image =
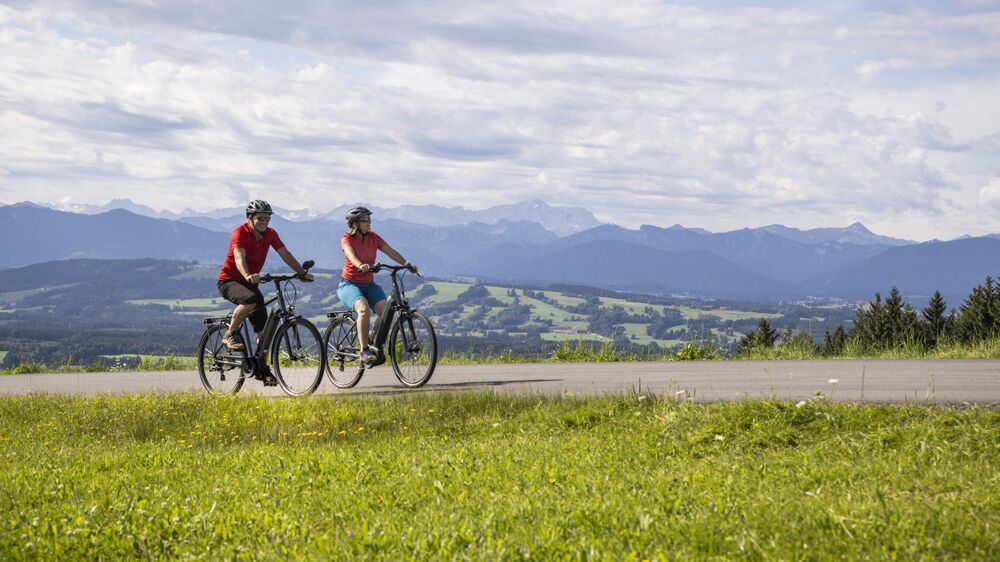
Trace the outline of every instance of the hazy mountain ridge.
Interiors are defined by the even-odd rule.
[[[461,206],[445,207],[434,205],[404,205],[392,208],[376,206],[369,203],[353,203],[339,206],[327,212],[318,212],[307,209],[287,209],[275,206],[276,214],[292,221],[328,220],[343,222],[345,213],[352,208],[361,205],[371,208],[379,220],[394,219],[429,226],[451,226],[474,223],[495,224],[501,221],[517,222],[526,221],[538,223],[561,236],[588,229],[601,224],[589,211],[579,207],[550,206],[539,199],[512,204],[495,206],[480,210],[468,210]],[[137,204],[128,199],[115,199],[104,205],[72,205],[57,209],[80,214],[100,214],[115,209],[123,209],[142,216],[184,221],[204,227],[211,224],[203,219],[218,220],[244,216],[244,209],[240,207],[223,208],[205,212],[200,212],[187,209],[178,213],[169,211],[158,211],[147,206]]]
[[[896,285],[909,294],[930,294],[935,290],[963,296],[987,275],[1000,273],[993,265],[1000,254],[1000,240],[994,237],[969,238],[952,241],[901,245],[898,240],[881,237],[856,224],[846,229],[796,230],[774,225],[760,229],[743,229],[720,233],[674,226],[666,228],[644,225],[635,231],[607,223],[562,237],[532,220],[479,222],[432,226],[383,216],[375,221],[375,230],[412,261],[434,276],[458,275],[504,280],[560,282],[661,293],[680,292],[710,296],[737,296],[751,298],[810,296],[861,298]],[[139,258],[176,259],[220,265],[224,258],[231,230],[245,221],[241,213],[220,218],[204,216],[173,220],[149,218],[121,209],[90,215],[64,212],[28,203],[0,207],[0,218],[10,230],[0,256],[0,269],[68,258]],[[278,213],[271,224],[299,260],[314,259],[321,268],[338,269],[345,261],[339,245],[346,226],[340,218],[319,218],[297,221]],[[269,265],[282,266],[273,256]]]
[[[0,257],[0,267],[6,268],[53,260],[73,258],[149,258],[208,261],[220,253],[224,254],[228,237],[180,222],[141,216],[119,209],[95,215],[68,213],[37,206],[19,205],[0,207],[0,221],[8,227]]]
[[[873,233],[858,221],[845,228],[821,228],[806,230],[802,230],[777,224],[765,226],[758,229],[791,240],[804,244],[839,243],[843,244],[900,246],[917,243],[912,241],[877,235]]]

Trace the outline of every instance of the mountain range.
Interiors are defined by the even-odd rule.
[[[473,211],[459,207],[411,206],[374,210],[373,229],[428,274],[436,277],[467,276],[493,281],[580,284],[632,291],[762,299],[814,297],[866,299],[895,285],[914,298],[924,298],[939,289],[946,297],[962,299],[988,275],[1000,274],[1000,239],[992,236],[920,243],[877,235],[858,223],[842,228],[802,230],[776,225],[717,233],[697,228],[642,226],[636,230],[600,223],[586,209],[549,206],[539,200]],[[169,217],[125,200],[118,209],[87,208],[87,213],[61,211],[26,202],[0,207],[0,220],[7,228],[0,256],[0,269],[47,261],[72,258],[160,258],[222,264],[231,230],[244,221],[242,208]],[[344,260],[338,244],[345,227],[342,215],[351,205],[314,216],[301,212],[278,210],[271,224],[298,259],[315,259],[319,267],[339,270]],[[272,259],[269,265],[278,269],[280,261]]]
[[[575,207],[553,207],[539,200],[532,200],[509,205],[496,206],[481,210],[468,210],[462,207],[445,207],[434,205],[406,205],[390,208],[376,206],[369,203],[355,203],[339,206],[328,212],[317,213],[307,209],[287,209],[276,207],[275,214],[291,221],[306,221],[316,219],[327,219],[341,223],[347,211],[356,206],[364,206],[372,210],[379,220],[391,219],[437,227],[474,223],[495,224],[501,221],[519,222],[525,220],[547,225],[550,230],[560,235],[564,235],[588,229],[601,224],[587,209]],[[120,209],[151,218],[179,219],[206,227],[222,218],[227,226],[233,217],[244,218],[244,207],[236,207],[200,212],[189,209],[177,213],[169,211],[159,211],[126,199],[115,199],[103,205],[73,205],[59,210],[82,214],[100,214],[113,210]]]

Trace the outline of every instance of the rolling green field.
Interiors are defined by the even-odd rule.
[[[84,398],[43,396],[0,398],[0,499],[0,558],[5,560],[129,558],[138,559],[577,559],[813,559],[994,560],[1000,557],[1000,467],[1000,411],[995,409],[772,402],[690,404],[638,393],[597,398],[521,396],[481,393],[409,394],[390,398],[337,396],[295,400],[248,397],[213,399],[196,394]]]
[[[515,325],[506,324],[502,327],[475,325],[468,320],[477,317],[488,322],[495,319],[516,302],[508,287],[485,285],[487,296],[497,301],[487,306],[472,301],[459,307],[448,321],[444,322],[434,313],[435,307],[452,303],[472,287],[472,283],[431,281],[426,283],[434,288],[434,293],[413,301],[421,310],[430,311],[432,319],[441,335],[465,336],[500,335],[508,334],[516,336],[534,332],[544,341],[607,341],[610,332],[594,332],[590,325],[591,315],[569,310],[586,302],[584,298],[552,290],[538,291],[540,298],[528,297],[523,289],[515,289],[517,302],[530,308],[528,319]],[[687,321],[696,323],[689,330],[703,337],[711,332],[717,344],[724,346],[735,343],[743,334],[737,331],[724,332],[699,324],[699,320],[711,319],[721,321],[767,318],[779,318],[783,315],[720,308],[684,306],[672,307],[633,301],[623,298],[598,297],[599,306],[607,311],[617,308],[631,315],[645,315],[651,310],[658,314],[666,314],[675,311],[680,314],[677,324],[669,329],[671,333],[688,328]],[[202,298],[176,299],[132,299],[125,302],[134,305],[160,305],[169,307],[174,313],[190,316],[221,316],[231,311],[231,306],[218,296]],[[325,324],[325,316],[318,314],[341,306],[334,291],[328,287],[317,293],[317,287],[302,285],[299,302],[310,319],[319,324]],[[692,334],[680,334],[676,337],[654,338],[647,333],[648,324],[625,321],[614,325],[623,330],[626,338],[637,345],[655,344],[667,349],[675,347],[690,339]],[[179,277],[204,276],[206,271],[195,269],[179,274]],[[10,294],[12,302],[24,296]]]
[[[26,290],[4,292],[0,293],[0,303],[15,304],[24,298],[33,294],[39,293],[42,289],[30,289]]]
[[[522,289],[514,289],[519,303],[530,307],[530,322],[508,329],[490,330],[496,333],[522,333],[539,321],[552,323],[539,335],[543,341],[605,341],[609,337],[589,331],[590,314],[568,311],[586,302],[584,298],[550,290],[536,292],[555,303],[530,296]],[[676,307],[632,301],[622,298],[598,297],[601,309],[621,308],[626,314],[645,315],[650,309],[661,315],[676,310],[682,319],[671,329],[675,331],[686,327],[685,322],[711,318],[719,321],[767,318],[781,318],[781,314],[734,310],[725,308],[681,306]],[[473,285],[466,283],[432,281],[427,283],[435,289],[435,294],[419,298],[418,307],[432,311],[432,320],[438,320],[433,314],[434,307],[455,301]],[[662,347],[671,348],[684,342],[687,338],[653,338],[647,332],[647,322],[620,322],[614,326],[622,328],[626,337],[635,344],[648,345],[654,342]],[[455,321],[450,325],[439,326],[439,332],[446,335],[468,335],[481,334],[482,330],[470,329],[464,326],[477,312],[478,306],[467,304],[457,311]],[[514,303],[515,297],[509,294],[510,288],[486,285],[488,295],[500,302],[502,306],[490,306],[484,317],[488,320],[494,318]],[[701,335],[712,334],[717,344],[724,345],[738,341],[743,334],[738,332],[727,333],[705,327]]]

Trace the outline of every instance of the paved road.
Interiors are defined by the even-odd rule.
[[[357,388],[348,391],[338,390],[325,380],[317,392],[325,394],[449,391],[465,389],[492,389],[501,392],[594,394],[598,393],[651,392],[702,401],[734,400],[771,397],[797,401],[822,393],[827,399],[876,402],[915,402],[1000,404],[1000,360],[933,360],[929,361],[748,361],[609,363],[587,363],[439,366],[429,384],[421,390],[406,390],[395,381],[390,366],[381,366],[367,373]],[[0,375],[0,395],[36,393],[82,394],[201,391],[197,373],[193,371],[168,372],[138,372],[22,375]],[[281,394],[277,388],[266,388],[256,381],[249,381],[241,392],[271,395]]]

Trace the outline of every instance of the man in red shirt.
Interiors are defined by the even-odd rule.
[[[219,274],[218,287],[220,294],[227,300],[237,305],[231,323],[223,341],[230,350],[244,349],[244,344],[234,337],[238,332],[243,322],[248,316],[258,338],[267,320],[267,311],[264,305],[265,300],[259,288],[260,274],[270,248],[274,248],[283,261],[306,281],[313,281],[313,276],[306,272],[282,242],[276,231],[268,227],[272,212],[271,206],[264,200],[256,200],[249,203],[246,209],[247,222],[236,228],[232,233],[228,254]]]

